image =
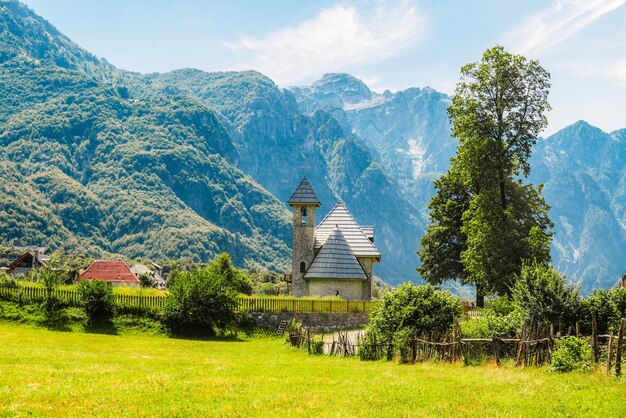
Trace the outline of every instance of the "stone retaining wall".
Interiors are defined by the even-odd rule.
[[[306,328],[310,329],[315,332],[330,332],[344,329],[359,328],[365,326],[369,321],[367,313],[304,313],[282,312],[251,312],[247,314],[257,325],[270,328],[278,328],[281,321],[285,320],[290,321],[293,317]]]

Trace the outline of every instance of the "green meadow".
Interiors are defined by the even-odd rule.
[[[338,416],[626,416],[626,382],[597,372],[587,373],[551,374],[542,369],[517,369],[511,366],[486,365],[475,367],[435,363],[400,365],[393,362],[363,362],[356,359],[309,355],[285,345],[283,337],[268,335],[241,336],[237,339],[211,341],[174,339],[156,335],[110,335],[53,331],[22,324],[0,322],[0,416]]]

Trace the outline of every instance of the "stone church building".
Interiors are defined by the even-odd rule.
[[[320,223],[316,227],[316,210],[321,204],[307,178],[305,176],[287,202],[294,209],[293,216],[292,288],[294,296],[338,296],[346,300],[371,300],[373,264],[380,261],[381,255],[374,245],[374,231],[372,226],[359,226],[342,202],[338,202]]]

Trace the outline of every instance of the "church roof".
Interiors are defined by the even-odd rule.
[[[335,226],[307,271],[304,277],[306,279],[314,278],[319,279],[354,279],[367,280],[367,276],[355,256],[351,248],[339,227]]]
[[[319,207],[321,204],[312,187],[306,176],[305,176],[300,183],[289,199],[288,202],[289,205],[300,204],[314,204]]]
[[[358,226],[355,220],[342,202],[338,202],[335,206],[320,223],[316,228],[315,235],[315,250],[323,248],[323,246],[334,230],[337,225],[342,234],[356,257],[374,257],[380,260],[380,253],[373,244],[368,237],[370,233],[373,239],[373,228],[367,230],[368,235]]]

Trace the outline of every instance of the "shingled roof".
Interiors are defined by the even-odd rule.
[[[289,199],[288,202],[289,205],[300,204],[313,204],[319,207],[321,203],[317,197],[309,181],[305,176],[300,183]]]
[[[367,280],[367,276],[355,256],[339,227],[337,225],[329,236],[305,274],[304,278],[309,279],[313,278],[318,279],[350,279]]]
[[[362,229],[357,224],[355,220],[342,202],[338,202],[335,206],[317,226],[315,234],[315,250],[321,249],[337,225],[352,251],[356,257],[375,257],[380,261],[381,254],[376,248]],[[373,228],[368,228],[367,232],[373,237]]]
[[[110,282],[139,283],[139,279],[135,275],[129,268],[125,262],[121,261],[111,261],[95,260],[84,272],[79,275],[79,280],[94,280]]]

